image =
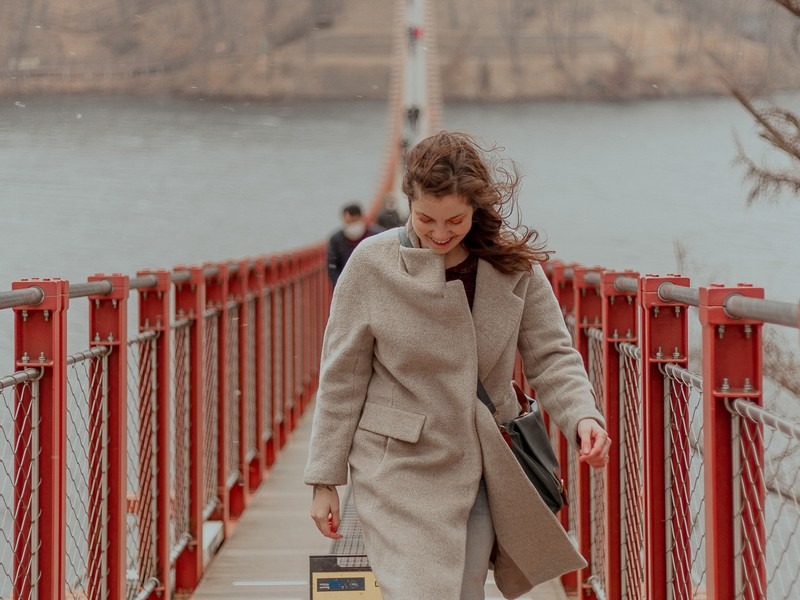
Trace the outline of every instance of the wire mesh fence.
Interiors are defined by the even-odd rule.
[[[590,559],[591,584],[596,594],[604,596],[607,588],[606,579],[606,560],[605,499],[605,474],[603,469],[590,469],[591,524],[592,550]],[[598,404],[598,409],[602,412],[604,408],[601,403],[605,396],[604,387],[604,362],[603,347],[604,339],[602,329],[595,327],[586,328],[586,333],[588,341],[588,373]]]
[[[272,313],[272,292],[266,291],[261,306],[263,327],[261,329],[261,338],[259,342],[262,349],[262,377],[261,381],[262,389],[262,424],[261,439],[265,441],[272,439],[274,434],[272,421],[273,391],[272,366],[273,359],[272,340],[274,335]]]
[[[227,390],[226,409],[227,432],[226,439],[226,484],[230,489],[240,478],[240,436],[239,417],[240,413],[239,364],[240,303],[231,300],[227,307],[227,317],[228,321],[226,355]]]
[[[13,598],[17,600],[30,600],[38,598],[37,585],[39,578],[38,560],[39,494],[40,475],[39,471],[40,449],[38,440],[39,432],[39,369],[27,369],[0,379],[0,598]]]
[[[628,343],[622,343],[615,346],[620,356],[620,440],[621,456],[620,467],[621,547],[621,599],[626,600],[639,600],[644,597],[645,588],[644,519],[644,474],[643,429],[641,403],[640,375],[641,371],[641,352],[638,346]]]
[[[273,301],[274,311],[274,319],[272,324],[274,357],[273,368],[273,387],[272,402],[274,413],[274,426],[280,427],[284,420],[284,388],[286,355],[284,341],[284,333],[285,325],[284,314],[285,296],[282,288],[276,288]],[[275,434],[280,433],[275,430]]]
[[[169,563],[173,564],[181,550],[190,539],[190,406],[190,358],[189,354],[192,328],[192,322],[184,319],[173,324],[171,328],[171,381],[172,391],[170,399],[170,550],[171,559]]]
[[[67,359],[67,418],[66,422],[67,466],[66,486],[65,591],[70,598],[88,598],[103,600],[108,597],[107,582],[107,560],[108,534],[107,510],[108,492],[108,396],[107,382],[109,346],[96,346],[90,350],[72,355]]]
[[[126,593],[128,600],[135,598],[146,583],[157,576],[157,496],[158,492],[157,471],[157,373],[157,358],[156,345],[158,332],[147,332],[130,339],[128,343],[127,462],[126,566]]]
[[[245,371],[244,375],[246,427],[243,433],[244,437],[245,461],[248,465],[258,454],[257,436],[256,393],[256,362],[257,358],[256,341],[256,322],[257,306],[255,297],[249,297],[243,305],[245,312],[242,327],[245,344],[245,354],[244,361]]]
[[[670,363],[663,368],[666,418],[665,432],[668,445],[666,456],[667,488],[666,492],[667,508],[668,562],[668,585],[669,597],[675,599],[694,598],[704,594],[706,585],[705,538],[705,526],[704,460],[702,444],[703,428],[702,377],[676,364]]]
[[[766,598],[770,600],[781,600],[800,597],[800,475],[800,422],[758,406],[749,400],[740,398],[734,400],[727,405],[734,419],[735,445],[739,449],[734,476],[741,501],[736,510],[734,527],[738,537],[737,562],[737,598]]]
[[[221,501],[218,488],[219,473],[218,452],[219,435],[218,431],[219,417],[219,362],[218,358],[219,328],[221,311],[214,309],[205,311],[205,338],[203,344],[204,382],[203,388],[204,408],[204,442],[203,457],[205,469],[204,485],[205,491],[205,500],[204,517],[206,520]]]

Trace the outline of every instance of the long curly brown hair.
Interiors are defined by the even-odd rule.
[[[505,274],[521,271],[529,271],[535,262],[546,262],[551,252],[545,249],[544,244],[537,244],[538,232],[520,223],[517,198],[520,179],[519,172],[514,162],[500,156],[498,147],[483,148],[471,135],[453,131],[442,131],[419,142],[408,154],[402,188],[409,200],[409,206],[423,194],[439,197],[455,194],[465,197],[474,209],[472,226],[463,243],[470,253],[484,259]],[[514,226],[510,221],[515,212],[517,217]]]

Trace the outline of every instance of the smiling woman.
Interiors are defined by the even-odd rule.
[[[411,213],[403,245],[396,229],[370,237],[356,248],[336,285],[324,343],[313,428],[304,480],[313,488],[311,516],[323,536],[341,538],[338,487],[352,477],[353,495],[369,559],[385,600],[445,599],[450,600],[482,600],[490,561],[496,584],[506,597],[517,597],[537,584],[585,564],[563,529],[523,473],[497,426],[517,416],[519,409],[511,383],[517,352],[522,356],[527,378],[550,417],[573,443],[579,442],[580,460],[602,469],[610,444],[579,354],[574,350],[560,310],[540,263],[548,253],[533,244],[537,232],[508,223],[516,205],[517,172],[503,168],[468,135],[444,131],[422,141],[409,152],[403,182]],[[495,415],[479,402],[475,393],[480,381],[496,407]]]
[[[438,198],[432,194],[422,193],[419,198],[412,203],[411,210],[412,224],[419,237],[423,246],[445,256],[445,267],[449,268],[458,264],[468,257],[468,251],[463,247],[462,242],[471,229],[474,210],[466,197],[458,194],[449,194]]]

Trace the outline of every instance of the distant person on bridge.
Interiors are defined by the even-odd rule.
[[[511,383],[517,352],[523,359],[525,375],[543,407],[576,450],[580,461],[600,469],[607,463],[610,444],[592,388],[541,264],[549,257],[533,230],[508,223],[516,204],[519,179],[516,168],[462,133],[441,132],[420,142],[409,153],[402,187],[409,200],[410,217],[403,240],[397,228],[374,236],[356,248],[336,288],[325,338],[305,482],[313,487],[311,515],[323,536],[341,538],[338,486],[347,483],[349,473],[367,553],[385,600],[482,600],[490,562],[496,583],[506,598],[518,597],[539,583],[586,565],[561,525],[523,473],[487,407],[475,395],[479,379],[497,408],[499,423],[517,417],[519,408]]]
[[[353,203],[342,208],[342,228],[330,237],[327,254],[328,260],[328,271],[331,283],[335,287],[340,276],[353,251],[360,242],[379,231],[378,229],[368,226],[365,222],[360,205]]]

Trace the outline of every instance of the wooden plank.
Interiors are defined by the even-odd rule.
[[[309,555],[330,554],[332,542],[319,534],[310,517],[310,489],[302,483],[302,473],[306,462],[312,410],[309,409],[240,519],[231,538],[224,543],[220,551],[211,562],[205,576],[193,596],[192,600],[248,600],[252,599],[293,600],[309,600]],[[537,587],[527,598],[538,600],[568,600],[557,580]],[[486,588],[486,600],[503,598],[494,586],[490,573]],[[347,489],[340,489],[343,504],[347,496]]]

